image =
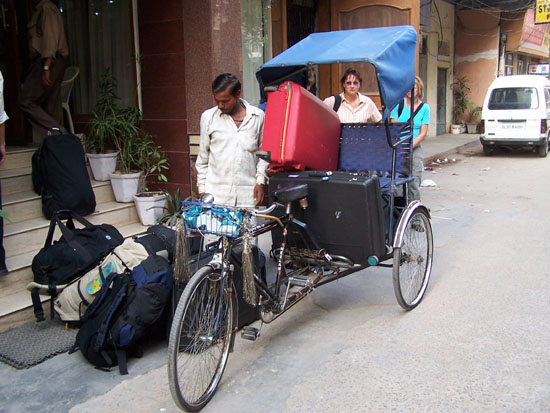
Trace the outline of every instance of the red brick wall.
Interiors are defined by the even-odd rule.
[[[169,183],[160,184],[155,180],[148,186],[152,188],[163,188],[173,193],[179,187],[184,197],[190,193],[189,160],[189,148],[187,134],[187,124],[188,120],[186,102],[183,5],[182,0],[165,0],[161,2],[150,0],[138,0],[139,37],[141,56],[141,72],[144,128],[154,135],[156,141],[166,153],[170,163],[170,169],[166,175]]]

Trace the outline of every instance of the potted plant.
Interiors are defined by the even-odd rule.
[[[482,108],[469,100],[468,105],[468,117],[466,121],[467,129],[469,134],[473,134],[477,133],[477,130],[482,111]]]
[[[143,132],[133,144],[133,149],[129,151],[128,156],[133,158],[132,163],[141,169],[141,174],[138,180],[137,194],[132,195],[140,221],[144,225],[151,225],[155,224],[162,213],[166,200],[166,193],[162,191],[149,191],[147,187],[147,179],[152,175],[156,175],[158,181],[163,182],[168,182],[164,173],[169,167],[168,161],[165,155],[155,143],[149,133]]]
[[[181,212],[181,195],[179,187],[173,195],[167,191],[163,190],[162,192],[166,200],[165,204],[162,208],[162,213],[157,219],[157,223],[165,225],[169,227],[174,227],[175,225],[178,214]]]
[[[467,97],[470,92],[467,78],[464,76],[456,79],[450,86],[453,93],[453,123],[451,126],[451,133],[458,133],[462,132],[463,123],[461,119],[463,113],[467,110],[468,106],[468,99]]]
[[[118,153],[113,148],[113,136],[117,134],[119,110],[115,103],[117,98],[115,94],[116,84],[114,79],[109,69],[106,68],[100,79],[98,91],[98,100],[92,118],[89,122],[89,133],[85,136],[84,141],[88,158],[94,179],[98,181],[106,181],[110,179],[110,174],[115,172]]]

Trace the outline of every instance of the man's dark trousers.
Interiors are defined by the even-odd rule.
[[[29,73],[24,83],[19,100],[19,105],[29,121],[33,126],[39,130],[41,136],[45,136],[51,128],[58,128],[64,132],[61,93],[61,84],[65,72],[66,62],[63,56],[58,55],[51,65],[50,70],[50,78],[52,85],[47,87],[43,85],[42,81],[43,69],[43,60],[40,58],[35,58],[31,64]]]

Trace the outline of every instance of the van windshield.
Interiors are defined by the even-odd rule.
[[[492,110],[523,109],[534,109],[538,108],[538,94],[536,89],[531,87],[518,87],[514,88],[498,88],[493,90],[489,99],[488,108]]]

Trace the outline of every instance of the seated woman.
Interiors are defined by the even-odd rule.
[[[338,95],[334,95],[327,98],[323,101],[326,105],[334,109],[337,113],[340,119],[341,123],[357,123],[378,122],[382,120],[382,117],[374,102],[368,97],[359,92],[362,80],[360,74],[356,70],[349,68],[345,72],[341,80],[343,92]]]

